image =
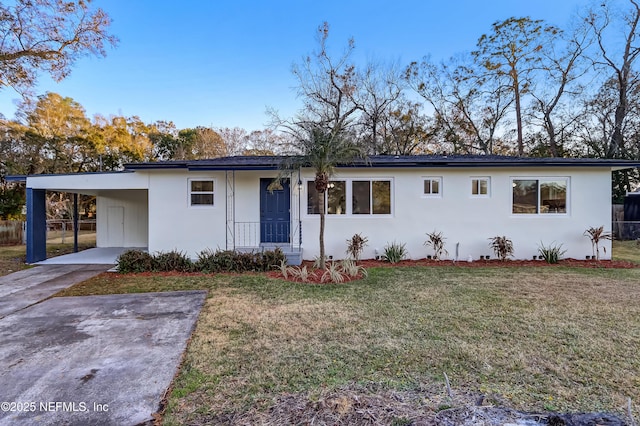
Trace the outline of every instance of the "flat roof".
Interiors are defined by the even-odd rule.
[[[597,158],[560,158],[526,157],[483,155],[419,155],[405,156],[377,155],[345,164],[340,164],[339,167],[389,167],[393,168],[472,167],[608,167],[613,170],[640,167],[640,160],[603,159]],[[125,164],[125,170],[177,169],[198,170],[277,170],[284,161],[295,156],[232,156],[209,159],[135,163]]]

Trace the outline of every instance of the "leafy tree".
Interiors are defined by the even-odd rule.
[[[19,148],[21,154],[23,165],[21,172],[28,174],[70,172],[76,172],[85,171],[85,165],[95,155],[95,150],[88,138],[91,123],[87,118],[81,105],[68,97],[63,97],[55,93],[48,93],[38,97],[35,104],[28,100],[21,104],[16,115],[23,117],[25,125],[21,128],[18,124],[13,125],[14,130],[21,130]]]
[[[552,43],[559,30],[553,26],[545,25],[543,20],[533,20],[529,17],[519,18],[513,17],[501,22],[495,22],[492,26],[492,32],[481,36],[477,43],[477,50],[471,52],[478,64],[484,68],[487,77],[499,80],[505,80],[513,96],[517,129],[517,145],[518,155],[524,155],[522,99],[525,94],[529,92],[532,84],[532,71],[538,67],[541,60],[541,52],[545,44]]]
[[[153,146],[153,159],[163,161],[169,160],[173,159],[178,145],[177,134],[177,130],[173,122],[169,121],[157,121],[157,122],[149,126],[149,139]]]
[[[18,185],[12,185],[5,182],[0,183],[0,220],[10,220],[20,215],[25,202],[24,189]]]
[[[100,159],[99,170],[117,170],[122,168],[125,163],[130,162],[149,161],[153,155],[153,146],[149,137],[152,130],[136,116],[131,117],[113,116],[107,118],[96,114],[94,121],[91,138],[96,147],[97,153]]]
[[[118,39],[107,33],[111,18],[102,10],[90,8],[91,0],[15,0],[8,4],[0,3],[0,81],[0,87],[12,86],[19,92],[34,85],[38,71],[46,71],[55,81],[60,81],[68,75],[72,66],[78,58],[89,54],[106,56],[106,45],[115,45]]]

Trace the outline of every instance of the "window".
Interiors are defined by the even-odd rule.
[[[332,181],[327,189],[326,206],[326,213],[330,215],[387,215],[391,214],[391,180],[342,180],[340,181]],[[307,181],[307,214],[319,214],[322,201],[322,196],[316,191],[314,181]]]
[[[346,214],[346,181],[331,181],[327,190],[327,203],[325,212],[330,215],[337,214],[337,215]],[[307,181],[307,214],[319,214],[322,201],[322,197],[315,188],[315,181]]]
[[[428,177],[424,178],[424,182],[423,193],[424,196],[430,196],[432,197],[437,196],[437,197],[441,196],[442,178],[440,177]]]
[[[540,179],[528,178],[526,179],[514,179],[512,184],[513,190],[513,197],[512,214],[567,214],[567,198],[568,178],[548,178]]]
[[[489,186],[490,178],[486,177],[480,177],[476,178],[471,178],[471,195],[475,197],[489,197]]]
[[[190,180],[190,206],[214,206],[214,180]]]
[[[352,211],[354,215],[372,214],[376,215],[383,214],[391,214],[391,182],[387,180],[367,180],[365,181],[360,180],[356,181],[352,181]]]

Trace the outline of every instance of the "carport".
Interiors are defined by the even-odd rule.
[[[26,241],[27,263],[34,263],[46,261],[46,191],[74,193],[74,223],[78,219],[77,194],[95,195],[97,204],[96,245],[98,249],[119,249],[110,251],[104,250],[96,250],[81,256],[73,257],[79,253],[52,262],[72,263],[72,259],[80,263],[114,263],[116,256],[126,248],[146,248],[148,244],[148,179],[135,173],[123,172],[67,174],[63,175],[34,175],[26,177],[27,215],[27,236]],[[83,258],[97,255],[98,259],[111,257],[110,261],[88,262]],[[74,240],[77,252],[77,226],[74,226]]]

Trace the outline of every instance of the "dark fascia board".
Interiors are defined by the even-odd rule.
[[[549,158],[527,157],[489,156],[476,156],[454,155],[448,156],[418,155],[416,156],[372,156],[365,160],[359,160],[349,164],[340,165],[339,167],[360,168],[364,167],[387,168],[429,168],[442,167],[446,168],[517,167],[605,167],[613,169],[620,169],[640,167],[640,161],[628,160],[585,158]],[[238,156],[236,157],[225,157],[207,160],[179,161],[136,163],[124,165],[126,170],[176,169],[186,169],[192,171],[273,170],[278,170],[286,156]]]
[[[92,172],[66,173],[35,174],[25,175],[10,175],[5,177],[5,181],[20,182],[26,182],[27,178],[39,177],[58,176],[69,176],[92,175],[120,174],[123,173],[134,173],[130,170],[123,170],[121,171],[114,171]]]

